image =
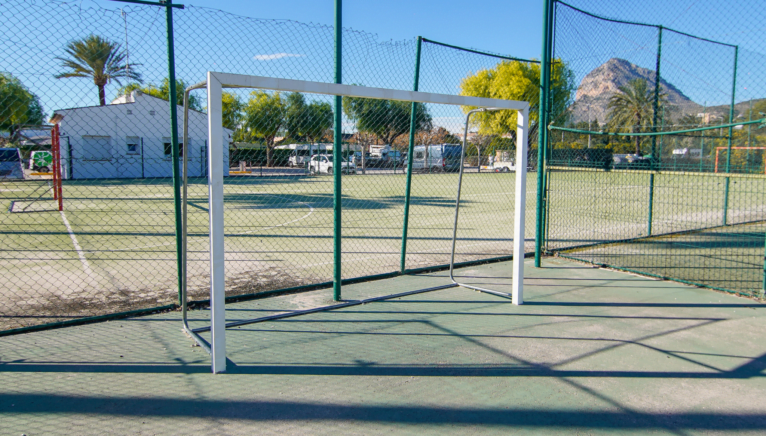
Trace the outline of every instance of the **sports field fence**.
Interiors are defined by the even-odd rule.
[[[766,177],[763,120],[766,109],[762,75],[755,65],[764,65],[764,55],[716,38],[697,36],[665,26],[612,17],[639,17],[659,23],[668,22],[661,12],[632,2],[617,5],[596,0],[570,2],[552,1],[548,31],[552,58],[565,64],[577,83],[573,102],[557,107],[556,94],[571,91],[552,82],[549,127],[547,136],[546,197],[544,223],[546,251],[586,262],[746,295],[762,295],[764,287],[764,233],[766,229]],[[715,34],[734,23],[717,22],[710,16],[699,16],[700,32]],[[744,35],[751,29],[740,29]]]
[[[6,35],[0,42],[0,124],[3,162],[0,185],[2,247],[0,285],[0,334],[178,307],[181,273],[186,269],[190,300],[203,303],[209,296],[207,205],[207,101],[204,93],[191,93],[188,140],[182,144],[181,115],[182,94],[186,88],[204,79],[207,70],[323,82],[336,81],[334,26],[246,17],[188,5],[173,9],[171,22],[164,7],[124,3],[108,8],[73,1],[9,0],[0,4]],[[342,28],[342,83],[363,86],[530,101],[526,255],[539,252],[748,295],[762,295],[764,284],[764,236],[766,232],[765,135],[759,123],[766,106],[762,72],[766,63],[753,44],[731,45],[735,37],[704,38],[664,27],[609,18],[642,16],[649,22],[664,23],[661,11],[638,14],[635,1],[618,7],[609,2],[583,0],[571,3],[550,1],[543,62],[458,46],[425,38],[385,42],[366,32]],[[343,198],[340,278],[344,283],[444,267],[448,263],[456,183],[448,146],[460,143],[466,109],[346,100],[340,113],[332,100],[303,94],[225,90],[224,99],[226,230],[229,240],[227,297],[240,298],[330,286],[335,277],[333,196],[337,188],[321,159],[334,163],[336,129],[340,132]],[[511,114],[478,113],[469,131],[457,261],[465,264],[512,258],[513,178],[515,135]],[[643,117],[635,124],[616,116],[607,96],[598,93],[602,86],[637,87]],[[181,259],[181,161],[186,153],[188,183],[188,260]],[[708,34],[737,25],[706,20]],[[615,72],[638,82],[612,80]],[[62,211],[55,195],[61,185]],[[503,87],[503,79],[523,86]],[[408,174],[408,158],[416,163]]]

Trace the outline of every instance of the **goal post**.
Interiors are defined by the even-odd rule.
[[[494,108],[479,108],[469,111],[466,115],[460,166],[454,218],[449,273],[450,279],[454,284],[471,289],[504,297],[509,297],[515,305],[523,304],[523,294],[525,227],[525,212],[526,178],[528,158],[528,129],[529,117],[528,110],[519,110],[517,114],[517,132],[515,170],[515,196],[513,242],[512,280],[512,293],[510,294],[482,287],[465,284],[457,281],[454,276],[455,254],[464,168],[465,153],[468,145],[468,132],[471,116],[478,112],[504,110],[495,106]]]
[[[766,147],[760,146],[736,146],[732,147],[722,146],[720,147],[716,147],[715,162],[714,172],[717,173],[721,172],[719,166],[719,156],[721,151],[736,150],[756,150],[763,151],[766,156]],[[766,159],[764,159],[764,166],[763,173],[766,174]],[[723,170],[726,171],[726,169]]]
[[[182,290],[182,306],[184,314],[184,330],[211,354],[213,374],[226,371],[226,329],[234,326],[333,309],[449,287],[462,286],[511,298],[514,304],[523,303],[524,247],[525,180],[527,167],[529,108],[528,102],[368,87],[216,72],[208,72],[206,81],[190,87],[186,90],[184,102],[188,102],[188,94],[192,89],[207,88],[208,136],[207,158],[208,166],[210,277],[210,305],[211,321],[209,327],[190,329],[186,320],[185,289]],[[514,243],[512,295],[462,284],[453,279],[453,284],[399,294],[343,303],[280,315],[230,323],[225,320],[225,290],[226,282],[224,264],[225,253],[224,234],[224,164],[225,142],[223,138],[223,91],[227,88],[244,88],[265,91],[292,92],[356,98],[447,105],[472,108],[472,112],[483,111],[511,110],[517,112],[517,165],[515,193],[515,222],[513,230]],[[463,140],[458,191],[462,183],[463,163],[467,141],[468,120],[466,120],[466,130]],[[450,266],[450,273],[454,264],[454,243],[456,236],[459,201],[456,197],[452,256]],[[199,336],[200,332],[210,331],[211,339],[209,345]],[[184,131],[187,127],[188,104],[185,104]],[[340,262],[340,253],[335,253],[334,262]]]

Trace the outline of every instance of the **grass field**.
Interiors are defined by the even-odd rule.
[[[733,176],[729,183],[728,211],[724,227],[725,177],[719,174],[655,174],[654,179],[651,238],[649,232],[650,174],[625,172],[571,171],[553,171],[549,187],[548,249],[561,251],[572,258],[695,283],[752,295],[762,291],[764,268],[764,236],[766,232],[766,178]],[[630,240],[623,243],[609,242]]]
[[[33,203],[45,181],[3,182],[0,186],[0,228],[4,242],[0,262],[4,273],[0,277],[0,330],[173,303],[177,300],[176,249],[171,180],[122,180],[67,181],[64,185],[64,213],[57,212],[51,199]],[[721,177],[698,175],[657,175],[654,180],[653,236],[705,228],[707,232],[647,239],[649,175],[641,173],[581,171],[553,171],[549,183],[547,247],[577,259],[682,279],[743,292],[757,291],[763,272],[763,239],[766,202],[763,178],[736,178],[730,184],[728,224],[756,223],[722,227],[723,190]],[[225,214],[227,293],[238,295],[332,280],[332,177],[240,176],[225,180]],[[343,176],[343,278],[352,278],[399,271],[406,176],[397,173]],[[512,254],[514,174],[470,173],[465,175],[458,236],[457,261],[476,260]],[[448,263],[457,174],[418,174],[413,177],[406,265],[409,269]],[[205,299],[208,291],[208,231],[206,179],[196,179],[189,184],[189,299]],[[536,192],[535,173],[531,173],[527,188],[527,253],[533,250]],[[604,243],[644,237],[636,242],[613,244]]]
[[[0,260],[6,273],[0,276],[2,329],[92,315],[169,304],[176,301],[176,264],[172,189],[169,180],[95,180],[64,183],[65,212],[56,211],[51,200],[35,203],[24,212],[30,193],[45,181],[2,184],[3,215],[0,224],[5,242]],[[236,295],[332,280],[332,177],[262,177],[242,176],[227,178],[225,189],[226,266],[228,295]],[[398,271],[400,262],[405,180],[403,174],[367,175],[343,176],[343,277],[348,278]],[[457,261],[464,261],[512,254],[513,198],[514,174],[467,174],[464,180]],[[406,268],[414,268],[448,263],[457,183],[457,174],[421,174],[413,177]],[[207,196],[206,180],[198,179],[189,184],[189,279],[190,299],[207,298],[209,274]],[[533,249],[535,192],[533,183],[528,195],[528,250]]]

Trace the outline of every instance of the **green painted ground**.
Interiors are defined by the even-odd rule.
[[[176,256],[172,191],[168,180],[76,180],[64,184],[65,214],[55,211],[53,200],[32,203],[42,182],[5,182],[0,185],[0,229],[4,243],[0,250],[0,330],[176,302]],[[228,293],[234,295],[329,281],[332,275],[332,185],[330,177],[243,177],[227,178],[225,190]],[[646,173],[553,172],[549,181],[549,250],[647,235],[649,177]],[[763,273],[761,227],[735,228],[721,232],[713,244],[682,245],[666,241],[650,250],[626,244],[597,248],[595,252],[578,258],[691,280],[744,292],[754,292]],[[349,278],[398,271],[400,262],[405,177],[401,174],[368,174],[343,177],[343,276]],[[465,174],[457,260],[464,261],[512,254],[514,174]],[[406,265],[412,268],[448,263],[457,174],[419,174],[414,176]],[[655,179],[653,234],[720,226],[722,222],[723,189],[721,177],[661,175]],[[204,180],[194,180],[190,188],[189,282],[191,298],[206,298],[208,284],[207,189]],[[759,178],[741,178],[731,181],[728,223],[766,220],[766,185]],[[533,249],[536,191],[533,172],[527,186],[527,252]],[[696,259],[721,259],[706,263],[715,274],[697,274]],[[742,268],[726,267],[733,261]],[[720,237],[731,232],[741,236]]]
[[[520,307],[494,296],[457,288],[229,330],[227,340],[231,368],[227,374],[209,375],[209,357],[181,333],[178,312],[0,338],[0,420],[3,434],[335,434],[711,434],[759,435],[766,431],[766,406],[762,400],[766,385],[766,344],[761,340],[766,306],[728,295],[552,259],[541,269],[527,268],[526,304]],[[331,290],[325,290],[227,305],[228,321],[320,305],[329,301]],[[447,282],[443,273],[356,284],[344,289],[346,299],[417,289]],[[459,279],[508,290],[511,265],[500,263],[458,270]],[[208,311],[193,311],[194,324],[204,326]]]

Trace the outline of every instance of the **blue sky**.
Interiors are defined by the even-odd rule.
[[[344,83],[405,89],[412,87],[415,37],[419,35],[442,42],[525,58],[539,58],[542,28],[542,0],[484,0],[474,3],[463,0],[345,0],[344,5]],[[176,56],[178,77],[189,83],[203,80],[205,71],[212,70],[322,81],[332,81],[334,0],[191,0],[186,11],[176,14]],[[136,6],[107,0],[67,0],[63,2],[9,0],[0,2],[0,15],[10,17],[0,38],[0,52],[14,54],[0,58],[0,70],[12,72],[42,99],[46,113],[59,108],[97,104],[95,88],[87,79],[54,80],[65,42],[95,33],[122,44],[127,30],[132,63],[137,63],[147,82],[158,84],[167,74],[164,23],[161,8]],[[576,6],[602,15],[669,26],[702,36],[741,44],[740,80],[737,87],[737,101],[766,96],[766,58],[762,42],[766,33],[766,8],[755,7],[751,0],[733,0],[725,5],[716,0],[646,0],[642,1],[570,0]],[[654,69],[655,29],[583,22],[575,16],[570,23],[571,32],[557,46],[576,73],[576,81],[611,57],[620,56],[646,68]],[[726,104],[731,97],[731,52],[666,34],[663,52],[663,76],[700,104]],[[471,72],[494,66],[498,60],[426,45],[424,49],[421,71],[421,91],[456,93],[461,79]],[[107,100],[116,97],[118,84],[107,86]],[[128,11],[125,19],[119,12],[121,7]]]
[[[539,57],[541,44],[542,0],[482,0],[479,4],[469,1],[441,0],[345,0],[343,4],[343,26],[375,34],[382,40],[395,40],[408,39],[420,36],[456,45],[478,47],[486,50],[523,57]],[[218,9],[235,14],[258,18],[286,19],[309,23],[332,25],[334,21],[334,0],[289,0],[267,1],[243,0],[192,0],[187,3],[195,6]],[[119,7],[116,2],[105,0],[83,0],[83,4],[94,3],[110,8]]]

